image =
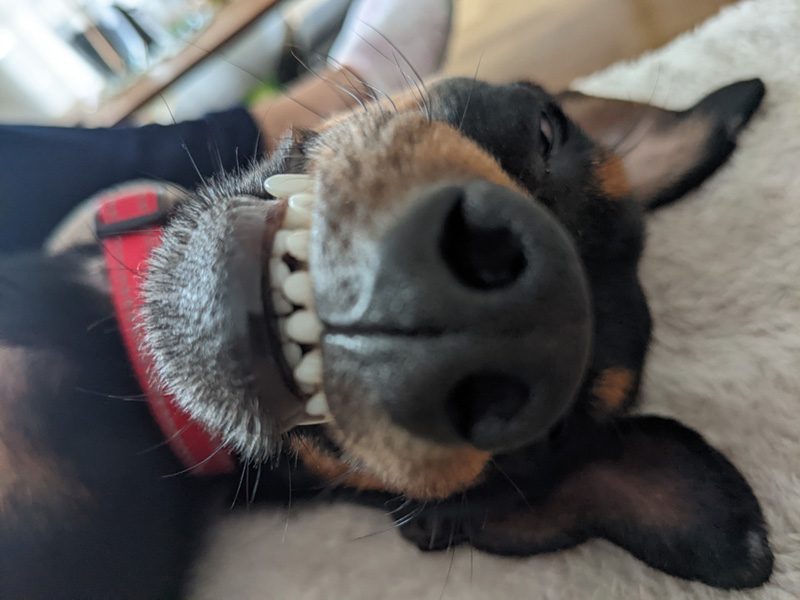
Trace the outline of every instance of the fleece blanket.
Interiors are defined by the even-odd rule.
[[[575,87],[593,94],[648,101],[675,108],[687,106],[710,90],[734,80],[760,76],[769,90],[763,108],[741,137],[740,147],[728,165],[683,202],[655,213],[649,223],[649,244],[640,272],[653,309],[655,329],[640,411],[672,416],[701,432],[742,470],[763,505],[776,558],[775,574],[764,588],[742,592],[725,592],[665,575],[647,567],[610,543],[596,540],[569,551],[523,559],[499,558],[461,547],[452,552],[423,554],[400,538],[381,511],[349,506],[294,507],[290,511],[265,509],[233,513],[213,528],[195,577],[191,597],[207,599],[392,599],[413,600],[510,598],[574,600],[711,598],[789,600],[800,598],[800,57],[800,2],[796,0],[744,0],[658,51],[576,82]]]

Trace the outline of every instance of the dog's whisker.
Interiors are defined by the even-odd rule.
[[[225,171],[225,167],[220,148],[218,142],[216,138],[212,138],[209,142],[210,145],[213,141],[214,150],[216,154],[217,164],[217,175],[223,175]]]
[[[113,314],[107,315],[107,316],[97,320],[87,326],[86,331],[89,332],[93,330],[99,326],[103,324],[116,319],[116,315],[112,313]]]
[[[349,477],[350,477],[357,472],[351,468],[341,474],[326,480],[322,485],[330,489],[334,489],[339,487],[346,483]]]
[[[315,71],[309,66],[298,56],[292,51],[292,55],[306,71],[320,80],[328,84],[335,89],[345,93],[358,103],[366,112],[367,110],[366,104],[354,93],[347,89],[343,86],[323,76],[319,73]],[[349,106],[346,102],[343,101],[345,108]]]
[[[141,272],[125,264],[116,254],[112,253],[105,241],[97,235],[97,234],[93,227],[91,232],[93,238],[105,255],[113,259],[117,266],[112,268],[114,269],[125,270],[140,278]],[[112,269],[111,266],[107,268]]]
[[[248,513],[250,509],[250,505],[248,501],[249,497],[250,483],[250,465],[252,461],[248,460],[245,467],[245,484],[244,488],[245,500],[245,506]]]
[[[142,402],[148,400],[145,394],[122,395],[118,395],[95,391],[77,386],[74,388],[80,392],[110,399],[116,399],[129,402]]]
[[[266,125],[270,115],[271,107],[268,107],[263,113],[258,124],[255,142],[255,146],[253,150],[253,157],[250,162],[251,169],[257,162],[257,158],[260,153],[259,151],[263,140],[270,142],[274,148],[280,144],[281,138],[279,137],[268,135],[266,132]],[[291,98],[290,94],[287,91],[286,97],[301,105],[301,103]]]
[[[353,470],[349,470],[333,478],[327,479],[320,481],[319,485],[309,488],[320,490],[318,497],[322,497],[336,489],[347,480],[348,477],[353,474]],[[309,452],[312,452],[312,447],[308,444],[308,440],[299,436],[294,438]],[[294,453],[295,461],[295,467],[297,466],[299,459],[299,453]]]
[[[427,505],[427,501],[423,501],[420,505],[403,518],[393,521],[393,527],[401,527],[420,515],[423,512]]]
[[[451,576],[454,563],[454,559],[456,551],[456,546],[452,544],[455,536],[456,527],[458,526],[458,518],[453,523],[447,548],[450,552],[450,560],[446,575],[439,598],[439,600],[443,599],[447,585]]]
[[[396,53],[393,52],[393,57],[398,68],[411,85],[414,85],[420,96],[420,101],[418,104],[420,108],[420,111],[427,115],[429,121],[432,121],[432,114],[430,108],[422,91],[419,87],[419,84],[404,71],[400,65],[399,60]]]
[[[645,129],[634,143],[625,149],[620,151],[615,151],[620,158],[624,158],[633,152],[648,136],[652,127]],[[631,126],[630,130],[625,134],[625,138],[622,139],[617,147],[620,147],[625,142],[629,140],[625,139],[630,136],[641,121],[640,119],[638,122]]]
[[[245,459],[244,464],[242,467],[237,488],[236,489],[230,508],[232,510],[235,506],[238,500],[239,495],[241,491],[244,480],[245,473],[249,466],[249,459]]]
[[[252,72],[233,61],[224,51],[215,51],[215,56],[222,60],[231,67],[248,76],[255,82],[259,84],[264,84],[265,80],[257,76]],[[265,129],[263,126],[266,121],[266,114],[259,125],[256,137],[254,155],[258,155],[258,149],[261,141],[264,137],[273,137],[268,136],[264,133]],[[205,53],[210,54],[209,50],[200,47],[193,42],[180,39],[181,42]],[[175,118],[162,95],[162,100],[164,100],[166,107],[170,115],[174,122]],[[239,163],[238,156],[237,158],[237,166]],[[278,139],[272,138],[272,142]],[[176,35],[174,39],[179,39]],[[290,94],[286,94],[288,98]],[[295,100],[299,104],[303,105]],[[201,177],[201,180],[205,179]]]
[[[253,487],[252,492],[249,499],[249,504],[254,504],[255,500],[261,477],[263,465],[262,463],[259,463],[257,469],[256,478]]]
[[[399,512],[405,508],[414,501],[408,497],[404,502],[394,509],[386,513],[388,517],[389,516],[393,515],[398,512]],[[393,500],[405,498],[403,496],[399,496],[393,499]]]
[[[339,67],[348,81],[351,82],[350,76],[352,75],[355,78],[359,85],[366,89],[369,93],[371,101],[377,106],[383,116],[385,108],[380,101],[379,94],[390,104],[395,114],[400,113],[394,101],[391,96],[380,89],[366,82],[363,78],[343,67]],[[351,84],[355,89],[355,84]]]
[[[204,180],[204,176],[197,164],[182,134],[180,134],[181,147],[187,155],[197,176],[199,181]],[[178,123],[171,108],[162,93],[159,96],[169,114],[173,124],[178,125]]]
[[[188,191],[180,185],[166,179],[162,176],[146,171],[142,171],[142,175],[147,178],[160,183],[164,187],[170,190],[177,196],[179,202],[191,200],[192,196],[189,191]]]
[[[396,55],[394,60],[387,55],[359,33],[355,32],[353,33],[359,37],[377,53],[396,67],[403,77],[407,87],[414,97],[420,112],[430,113],[425,102],[425,97],[417,82],[402,68]],[[395,45],[389,42],[392,47],[396,49]],[[417,96],[419,93],[419,99]]]
[[[473,583],[474,565],[474,555],[473,536],[471,524],[467,529],[468,544],[469,548],[470,556],[470,585],[474,584]],[[466,502],[466,492],[464,496]]]
[[[633,146],[625,150],[621,150],[622,144],[626,142],[628,137],[633,133],[645,117],[632,120],[630,126],[624,130],[618,140],[610,145],[610,149],[616,153],[621,157],[625,157],[631,152],[636,149],[641,142],[641,140],[637,141]],[[657,67],[656,79],[648,97],[647,104],[651,103],[658,87],[661,74],[661,64],[659,63]],[[649,133],[650,128],[647,128],[642,135],[642,139]]]
[[[372,93],[373,100],[379,102],[378,94],[387,100],[392,107],[395,113],[399,113],[399,109],[389,93],[388,94],[379,88],[369,83],[360,76],[354,73],[353,75],[359,84],[369,89]]]
[[[654,84],[648,97],[647,104],[651,104],[652,102],[659,84],[661,75],[661,63],[659,62],[656,67],[656,78]]]
[[[203,460],[194,465],[180,471],[170,474],[162,475],[162,478],[170,478],[178,476],[184,474],[188,473],[204,465],[226,447],[222,442],[210,455]]]
[[[288,473],[288,494],[286,512],[286,517],[285,521],[283,534],[281,542],[283,544],[286,540],[291,515],[292,505],[292,497],[293,493],[292,480],[292,470],[287,462],[287,466],[289,466]]]
[[[419,509],[419,510],[393,522],[391,528],[400,528],[406,525],[416,518],[420,515],[423,509]]]
[[[143,455],[165,446],[175,439],[180,436],[189,428],[190,424],[188,423],[176,431],[170,436],[158,443],[138,452],[137,451],[137,455]]]
[[[398,495],[392,497],[386,500],[383,504],[384,508],[388,508],[390,504],[391,504],[398,501],[405,501],[406,497],[402,494],[398,494]]]
[[[423,511],[427,503],[423,503],[417,508],[406,516],[394,521],[388,526],[379,530],[350,539],[348,542],[354,542],[373,537],[380,534],[397,529],[406,525],[419,516]]]
[[[411,70],[415,77],[414,83],[423,99],[426,106],[429,120],[432,120],[432,116],[430,104],[430,95],[424,81],[419,72],[413,64],[394,42],[393,42],[384,34],[373,26],[365,23],[366,26],[371,29],[384,40],[393,48],[393,53],[400,56],[406,64]],[[402,68],[401,71],[404,76],[408,77],[407,73]]]
[[[459,124],[458,129],[461,130],[463,129],[463,125],[465,121],[473,93],[477,85],[478,72],[480,67],[483,56],[483,51],[479,58],[475,71],[470,89]]]
[[[466,526],[466,530],[468,541],[470,564],[470,586],[473,582],[474,564],[474,552],[471,519]],[[467,491],[463,491],[462,494],[462,509],[467,516],[468,519],[470,515]]]
[[[314,55],[319,59],[326,61],[327,63],[337,67],[350,85],[352,90],[357,93],[360,91],[367,91],[371,100],[376,102],[378,99],[376,93],[378,89],[365,82],[363,78],[347,67],[327,54],[315,53]],[[363,90],[356,86],[353,79],[360,85]]]
[[[527,498],[520,487],[513,480],[497,462],[494,458],[489,458],[490,461],[497,470],[511,485],[515,490],[526,505],[533,511],[533,506],[529,502]]]

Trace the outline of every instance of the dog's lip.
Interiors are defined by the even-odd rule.
[[[270,290],[270,275],[268,265],[277,232],[281,229],[287,210],[288,202],[281,200],[263,201],[263,209],[259,208],[258,213],[264,216],[263,223],[247,214],[236,225],[231,234],[237,239],[236,247],[243,250],[230,253],[227,264],[231,290],[239,290],[234,294],[233,301],[241,304],[242,309],[236,311],[240,334],[236,336],[234,352],[238,360],[243,364],[261,408],[281,431],[287,431],[308,419],[304,401],[298,392],[294,378],[283,354],[276,313],[273,307]],[[252,252],[253,248],[259,248],[261,252]]]

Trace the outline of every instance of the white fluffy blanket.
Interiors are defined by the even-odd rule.
[[[640,272],[652,304],[656,328],[646,379],[642,411],[671,415],[701,432],[742,470],[763,504],[777,561],[772,581],[762,589],[740,593],[727,593],[673,578],[649,568],[608,542],[593,541],[573,550],[525,559],[498,558],[460,547],[453,553],[422,554],[391,530],[361,539],[356,538],[386,529],[391,519],[377,510],[345,506],[279,511],[262,510],[231,515],[215,529],[195,581],[193,597],[213,599],[392,599],[413,600],[509,598],[575,600],[633,598],[749,598],[790,600],[800,598],[800,4],[795,0],[745,0],[667,46],[632,63],[617,65],[576,84],[587,92],[684,107],[716,87],[737,79],[760,76],[769,90],[762,110],[741,137],[740,147],[729,164],[688,199],[656,214],[650,222],[649,246]]]

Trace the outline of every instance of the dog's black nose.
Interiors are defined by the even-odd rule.
[[[457,433],[477,447],[487,449],[503,449],[509,441],[505,439],[509,431],[515,429],[514,420],[522,417],[521,412],[527,404],[537,401],[525,379],[502,373],[471,373],[454,386],[446,401],[445,409],[451,424]]]
[[[483,223],[479,215],[470,214],[465,204],[469,198],[486,194],[494,196],[495,201],[502,201],[502,196],[512,193],[504,188],[494,188],[483,185],[479,186],[474,185],[462,188],[447,188],[438,193],[447,196],[452,196],[455,201],[443,224],[440,242],[441,257],[457,279],[466,286],[479,290],[490,290],[502,288],[511,284],[519,277],[527,265],[525,254],[519,239],[508,225]]]
[[[482,180],[416,190],[408,201],[412,206],[376,245],[368,291],[359,296],[358,321],[349,333],[327,336],[326,345],[338,365],[346,364],[359,383],[380,394],[380,404],[395,423],[419,436],[445,444],[469,443],[483,450],[502,451],[528,444],[544,434],[570,406],[583,376],[591,340],[591,309],[583,267],[568,233],[540,203],[508,188]],[[345,355],[358,359],[350,363]]]

